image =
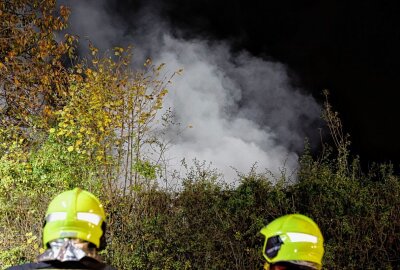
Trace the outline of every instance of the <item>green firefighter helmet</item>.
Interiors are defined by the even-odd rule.
[[[274,220],[262,229],[261,232],[265,237],[263,248],[263,255],[267,261],[267,264],[274,264],[280,262],[287,262],[307,266],[312,266],[310,268],[321,269],[322,265],[322,259],[324,252],[323,241],[323,237],[317,224],[311,219],[306,216],[299,214],[290,214],[278,218]]]
[[[91,193],[76,187],[75,189],[66,191],[55,197],[50,203],[47,210],[45,220],[45,225],[43,231],[43,244],[46,248],[51,241],[62,238],[74,238],[84,240],[94,244],[98,248],[100,249],[102,236],[104,233],[105,223],[105,214],[102,203]]]

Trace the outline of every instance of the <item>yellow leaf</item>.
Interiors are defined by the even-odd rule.
[[[147,59],[144,64],[144,66],[146,66],[150,65],[152,61],[150,60],[152,59]]]
[[[74,147],[72,146],[70,146],[67,148],[68,152],[72,152],[74,149]]]
[[[162,96],[166,95],[168,93],[168,89],[163,89],[160,93],[159,95]]]
[[[165,63],[163,63],[159,65],[157,69],[157,71],[161,70],[165,65]]]
[[[0,61],[0,69],[5,69],[7,72],[7,67],[2,63]]]
[[[17,78],[14,78],[14,82],[16,86],[20,86],[21,84]]]
[[[51,128],[49,131],[50,133],[54,133],[55,132],[55,128]]]

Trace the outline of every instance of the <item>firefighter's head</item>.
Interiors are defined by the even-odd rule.
[[[98,249],[102,249],[105,244],[104,238],[105,228],[105,214],[102,203],[91,193],[87,191],[76,188],[75,189],[66,191],[55,197],[50,203],[47,210],[45,220],[45,224],[43,232],[43,243],[46,248],[49,243],[58,239],[63,239],[67,238],[83,240],[93,244]]]
[[[290,214],[278,218],[274,220],[262,229],[261,232],[265,237],[263,248],[263,255],[266,260],[265,269],[277,269],[281,270],[298,269],[321,269],[322,265],[322,259],[324,252],[323,241],[323,237],[317,224],[309,218],[300,214]]]

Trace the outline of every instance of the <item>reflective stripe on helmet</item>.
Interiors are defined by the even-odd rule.
[[[65,212],[56,212],[52,213],[46,216],[46,222],[51,222],[61,220],[65,220],[67,216],[67,213]]]
[[[307,242],[316,243],[318,242],[318,238],[315,236],[310,234],[302,233],[291,232],[287,232],[286,234],[289,238],[291,242]]]
[[[89,222],[95,225],[99,225],[102,220],[102,217],[98,215],[93,213],[83,212],[79,212],[77,213],[76,214],[76,219]],[[50,222],[62,220],[66,220],[67,218],[67,212],[53,212],[55,213],[50,213],[46,218],[46,222]]]
[[[80,220],[86,221],[91,223],[95,225],[99,225],[102,219],[102,217],[96,214],[92,213],[78,212],[77,215],[77,219]]]

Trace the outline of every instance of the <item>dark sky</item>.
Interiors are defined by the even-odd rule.
[[[146,3],[152,2],[154,7],[159,10],[175,29],[186,30],[178,33],[191,37],[205,37],[211,39],[229,40],[235,49],[248,51],[257,56],[275,60],[286,64],[292,72],[293,82],[310,93],[322,103],[322,89],[329,89],[331,102],[340,115],[346,130],[351,135],[353,155],[359,154],[363,163],[366,167],[373,161],[392,161],[397,168],[400,161],[400,133],[398,127],[398,87],[400,80],[398,64],[400,59],[400,30],[398,22],[399,10],[395,1],[374,0],[341,2],[332,0],[316,1],[295,1],[281,0],[277,1],[199,0],[156,0],[148,1],[110,1],[109,10],[127,18],[134,15],[136,11]]]

